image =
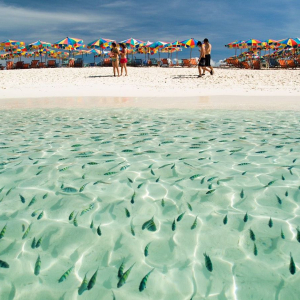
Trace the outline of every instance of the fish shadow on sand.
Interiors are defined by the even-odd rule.
[[[190,78],[194,78],[199,76],[197,75],[176,75],[178,76],[174,76],[173,79]]]
[[[110,77],[114,77],[114,75],[100,75],[102,76],[98,75],[100,76],[88,76],[88,78],[101,78]]]

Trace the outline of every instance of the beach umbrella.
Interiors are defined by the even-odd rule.
[[[111,45],[112,42],[116,42],[113,40],[101,38],[96,40],[95,40],[87,45],[87,48],[91,49],[92,48],[102,48],[102,49],[106,48]]]
[[[27,47],[27,48],[31,49],[35,49],[48,48],[52,47],[51,43],[46,42],[39,40],[33,43],[28,44]]]
[[[197,40],[193,38],[186,40],[180,42],[181,45],[187,48],[191,48],[190,55],[190,59],[192,56],[192,49],[197,46],[198,40]]]
[[[297,39],[287,38],[289,39],[282,40],[280,41],[280,45],[284,46],[295,47],[299,45],[298,41],[296,41],[300,39],[295,40]]]
[[[98,56],[102,54],[102,51],[99,50],[94,48],[95,49],[92,49],[88,51],[87,50],[87,54],[94,54],[94,65],[95,63],[96,54]]]
[[[134,39],[133,38],[129,38],[129,39],[119,42],[119,44],[123,43],[124,44],[128,47],[133,48],[139,45],[144,43],[143,41]]]
[[[169,43],[161,41],[157,41],[155,42],[150,45],[149,46],[150,49],[153,54],[157,51],[159,55],[159,60],[160,58],[160,53],[159,49],[161,49],[167,44]]]
[[[56,48],[67,49],[71,47],[75,48],[83,45],[83,40],[75,38],[69,37],[67,37],[53,44],[54,47]]]
[[[14,58],[13,54],[13,50],[17,49],[21,49],[25,47],[25,43],[20,41],[12,40],[7,40],[0,43],[0,47],[6,51],[10,51],[11,52],[10,54],[12,58]]]

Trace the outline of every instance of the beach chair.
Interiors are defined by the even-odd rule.
[[[182,63],[182,67],[190,67],[190,60],[188,59],[182,59],[183,65]]]
[[[30,66],[30,68],[38,68],[38,66],[39,60],[32,60]]]
[[[24,61],[18,61],[15,66],[15,69],[23,69]]]
[[[259,60],[254,60],[252,64],[253,69],[261,69],[261,65]]]
[[[269,63],[269,67],[272,68],[276,68],[280,66],[277,60],[273,58],[270,58]]]
[[[156,58],[150,58],[150,66],[158,66],[158,62]]]
[[[280,68],[287,68],[288,67],[286,61],[282,59],[279,59],[278,62],[280,66]]]
[[[37,66],[39,68],[46,68],[46,63],[44,62],[39,62]]]
[[[288,68],[296,69],[295,68],[297,67],[295,61],[293,60],[288,60],[286,61],[287,67]]]
[[[168,59],[161,59],[161,63],[160,66],[163,67],[169,67],[170,66],[169,63]]]
[[[5,67],[4,66],[3,67],[1,63],[0,66],[0,70],[4,70]]]
[[[56,66],[56,60],[48,60],[47,65],[48,68],[55,68]]]
[[[243,61],[242,63],[241,61],[241,67],[245,69],[250,69],[250,65],[249,64],[247,61]]]
[[[111,58],[104,58],[103,62],[103,66],[112,66],[112,63]]]
[[[232,66],[238,68],[242,68],[242,66],[241,62],[237,59],[232,59],[231,62]]]
[[[7,70],[14,69],[14,65],[13,61],[7,61],[6,64],[6,68]]]
[[[195,58],[192,58],[190,61],[190,67],[198,67],[198,64]]]
[[[142,67],[143,66],[143,62],[142,59],[134,59],[133,62],[132,66],[137,67]]]
[[[176,66],[181,67],[183,67],[183,63],[182,59],[177,59]]]
[[[76,61],[74,63],[74,67],[81,67],[82,69],[83,65],[83,59],[81,58],[80,58],[76,59]]]
[[[29,69],[29,65],[30,66],[27,62],[26,65],[24,62],[23,67],[23,69]]]
[[[69,59],[62,59],[62,67],[69,67]]]

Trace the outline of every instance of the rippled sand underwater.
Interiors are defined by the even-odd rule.
[[[106,110],[6,110],[0,111],[1,124],[0,133],[0,261],[0,299],[38,300],[101,299],[165,299],[180,300],[270,299],[293,300],[299,299],[300,233],[296,230],[300,223],[299,211],[300,192],[299,170],[300,114],[288,112],[178,111],[124,109]]]

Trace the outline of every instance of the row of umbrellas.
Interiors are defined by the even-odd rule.
[[[240,49],[253,48],[259,48],[263,50],[267,50],[282,47],[300,47],[300,39],[298,38],[290,38],[286,39],[280,40],[275,40],[269,39],[265,41],[260,41],[255,39],[251,39],[247,41],[235,41],[225,45],[225,47],[230,48]]]
[[[82,39],[80,39],[69,37],[67,37],[53,44],[39,40],[26,46],[24,42],[12,40],[8,40],[0,43],[0,51],[3,50],[11,53],[5,57],[19,56],[24,55],[28,57],[42,55],[55,56],[59,52],[57,52],[48,48],[56,49],[69,50],[69,56],[73,52],[73,55],[94,54],[95,57],[103,54],[103,50],[111,46],[112,42],[115,42],[115,40],[101,38],[93,41],[89,44],[85,45]],[[187,48],[192,48],[196,47],[198,40],[193,38],[182,41],[176,41],[172,43],[162,42],[164,41],[149,42],[151,41],[146,42],[132,38],[119,42],[119,44],[123,43],[129,48],[129,52],[133,53],[150,54],[165,52],[166,53],[180,52],[182,47]],[[60,52],[59,54],[63,56],[67,56],[66,52]],[[84,48],[90,49],[86,51]]]

